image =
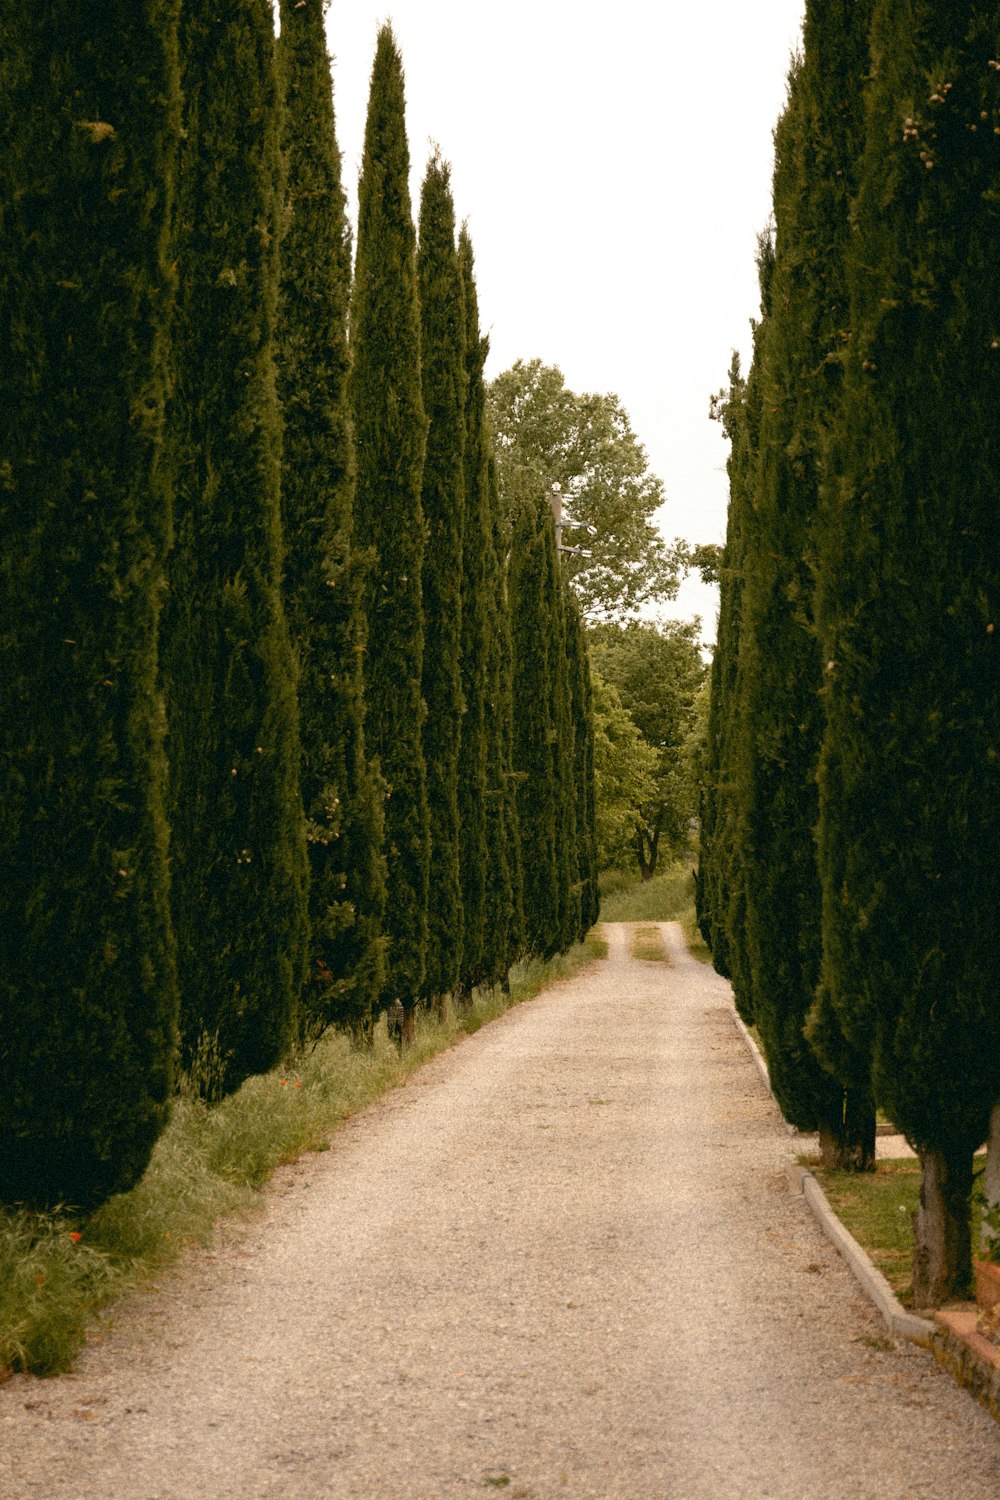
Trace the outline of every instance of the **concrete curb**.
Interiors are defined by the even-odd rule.
[[[815,1177],[797,1162],[790,1161],[787,1169],[792,1191],[801,1192],[821,1228],[846,1262],[862,1290],[879,1312],[893,1334],[929,1347],[937,1330],[934,1322],[907,1311],[899,1302],[886,1279],[835,1214]],[[771,1092],[767,1066],[745,1024],[734,1009],[733,1018],[765,1086]],[[793,1135],[799,1134],[783,1120],[786,1129]]]
[[[791,1181],[798,1175],[799,1188],[821,1228],[846,1262],[862,1290],[879,1312],[892,1333],[929,1347],[938,1326],[932,1321],[909,1312],[900,1304],[887,1280],[835,1214],[815,1177],[806,1169],[795,1163],[788,1169]]]

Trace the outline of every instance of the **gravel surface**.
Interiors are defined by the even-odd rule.
[[[631,960],[626,926],[609,927],[609,961],[553,988],[441,1057],[341,1131],[332,1150],[278,1174],[266,1213],[120,1309],[110,1336],[86,1350],[76,1375],[46,1382],[19,1376],[0,1389],[0,1497],[48,1500],[452,1500],[494,1490],[531,1500],[992,1500],[1000,1493],[1000,1429],[920,1348],[891,1341],[784,1176],[791,1144],[734,1027],[727,985],[685,955],[678,927],[667,927],[671,965]]]

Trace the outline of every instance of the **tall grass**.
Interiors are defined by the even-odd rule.
[[[647,882],[643,882],[635,873],[615,870],[603,872],[601,876],[601,920],[605,922],[651,922],[678,921],[682,926],[689,951],[699,961],[711,963],[711,955],[700,934],[695,915],[694,865],[698,859],[695,852],[680,859]]]
[[[211,1108],[190,1086],[181,1088],[168,1127],[157,1144],[145,1177],[131,1192],[117,1196],[86,1217],[58,1208],[48,1214],[0,1209],[0,1379],[16,1370],[51,1375],[70,1369],[97,1315],[121,1294],[195,1245],[207,1243],[220,1216],[250,1213],[260,1201],[260,1190],[277,1166],[311,1150],[326,1150],[340,1123],[405,1079],[432,1056],[606,952],[605,943],[595,935],[548,963],[534,960],[516,966],[508,995],[497,989],[477,991],[469,1008],[418,1013],[415,1044],[401,1055],[389,1038],[383,1021],[376,1029],[371,1047],[358,1048],[342,1033],[330,1032],[312,1049],[273,1072],[247,1080],[238,1092]]]

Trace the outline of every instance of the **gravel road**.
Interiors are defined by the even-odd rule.
[[[626,926],[609,926],[610,959],[512,1012],[430,1065],[339,1133],[332,1150],[280,1173],[265,1213],[121,1308],[109,1337],[87,1350],[75,1376],[45,1382],[19,1376],[0,1389],[0,1497],[11,1500],[454,1500],[496,1490],[527,1500],[992,1500],[1000,1493],[1000,1428],[918,1347],[891,1342],[784,1176],[791,1145],[735,1030],[726,984],[685,955],[678,927],[666,927],[671,965],[631,960]]]

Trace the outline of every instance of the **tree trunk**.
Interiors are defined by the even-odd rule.
[[[847,1172],[871,1172],[875,1170],[876,1115],[870,1097],[854,1089],[844,1089],[841,1108],[836,1117],[821,1122],[819,1129],[819,1144],[824,1167]]]
[[[913,1305],[918,1308],[940,1307],[947,1300],[967,1296],[971,1285],[971,1237],[969,1207],[972,1184],[972,1153],[969,1149],[949,1153],[938,1148],[920,1152],[922,1175],[919,1206],[913,1217],[916,1242],[913,1261]]]
[[[413,1046],[415,1041],[415,1003],[404,1003],[403,1010],[403,1018],[401,1039],[403,1051]]]
[[[987,1155],[982,1184],[986,1212],[1000,1209],[1000,1101],[992,1109],[990,1120]],[[988,1225],[984,1218],[980,1233],[980,1248],[985,1252],[1000,1242],[1000,1224],[995,1227]]]
[[[840,1169],[855,1172],[874,1172],[876,1167],[876,1114],[874,1105],[869,1094],[849,1087],[845,1090]]]
[[[642,883],[648,883],[655,874],[658,857],[658,843],[660,835],[660,819],[659,818],[651,829],[648,825],[639,825],[636,829],[636,850]]]

